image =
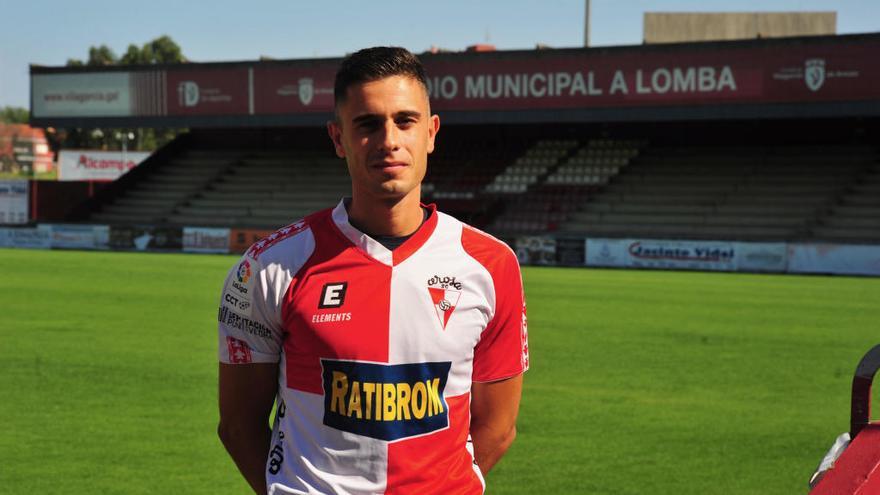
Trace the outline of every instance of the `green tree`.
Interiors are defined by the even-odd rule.
[[[0,122],[10,124],[26,124],[29,120],[29,109],[18,107],[7,106],[0,109]]]
[[[129,45],[127,51],[119,61],[119,65],[130,65],[141,64],[145,65],[154,64],[166,64],[183,63],[187,61],[179,45],[170,36],[164,35],[146,43],[140,48],[133,44]]]

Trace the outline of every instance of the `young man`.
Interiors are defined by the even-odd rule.
[[[219,316],[219,435],[238,468],[257,493],[483,493],[484,477],[514,440],[523,373],[529,367],[524,297],[517,259],[505,244],[420,203],[420,186],[439,126],[439,117],[430,113],[425,75],[419,60],[404,49],[380,47],[358,51],[343,61],[335,81],[336,119],[327,126],[338,157],[345,158],[352,181],[352,197],[280,230],[252,246],[226,279]],[[273,428],[267,426],[273,403],[278,403]]]

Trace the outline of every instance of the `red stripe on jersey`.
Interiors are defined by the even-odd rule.
[[[462,245],[467,253],[488,270],[492,278],[495,291],[495,311],[492,319],[483,331],[479,342],[474,349],[474,355],[472,379],[479,382],[487,382],[499,380],[520,374],[528,368],[527,346],[527,337],[525,324],[525,305],[521,278],[517,260],[513,252],[502,242],[478,230],[465,226],[462,232]]]
[[[294,278],[286,295],[284,321],[285,329],[288,334],[284,341],[286,375],[288,387],[310,393],[323,394],[322,368],[319,357],[342,360],[357,360],[384,363],[388,361],[388,325],[390,305],[390,287],[391,267],[377,262],[360,251],[335,228],[329,210],[309,220],[315,240],[314,253]]]
[[[449,409],[450,424],[448,429],[424,436],[388,444],[388,460],[387,483],[388,489],[385,493],[404,494],[421,494],[432,493],[455,494],[483,494],[483,486],[473,468],[473,459],[465,448],[469,430],[470,417],[469,413],[470,399],[469,394],[446,398]]]
[[[392,251],[392,264],[398,265],[414,253],[428,240],[438,224],[436,205],[420,205],[429,209],[429,217],[414,234],[401,245]]]

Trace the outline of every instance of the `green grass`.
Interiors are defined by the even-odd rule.
[[[527,374],[516,443],[488,478],[490,493],[727,494],[805,493],[808,476],[836,435],[848,428],[850,379],[859,357],[878,341],[880,279],[642,271],[530,268],[523,270],[528,300],[532,371]],[[235,258],[228,256],[0,250],[0,419],[0,494],[56,492],[74,494],[247,493],[247,489],[216,437],[216,306],[222,279]]]

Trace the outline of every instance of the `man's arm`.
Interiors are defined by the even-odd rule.
[[[510,446],[516,435],[516,420],[519,408],[522,386],[522,374],[504,380],[486,383],[472,382],[470,433],[473,441],[475,461],[485,475],[498,462]]]
[[[278,365],[274,363],[246,364],[233,365],[220,363],[219,376],[219,399],[220,419],[218,434],[226,449],[242,474],[257,494],[266,494],[267,490],[265,472],[271,438],[271,432],[268,423],[277,390]]]

